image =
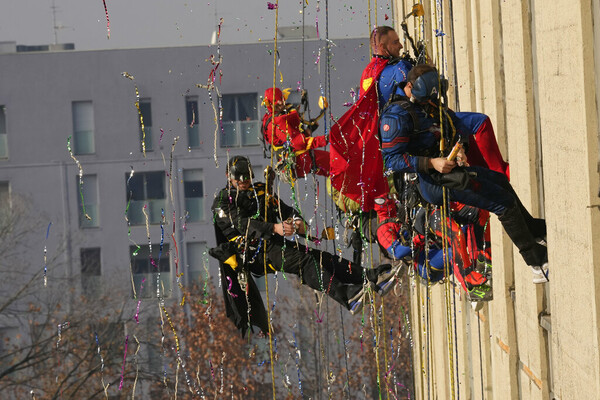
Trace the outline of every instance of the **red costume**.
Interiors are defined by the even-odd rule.
[[[268,143],[273,147],[274,151],[283,154],[283,150],[287,149],[290,150],[294,157],[296,178],[301,178],[313,171],[313,160],[316,168],[315,173],[324,176],[328,176],[329,172],[329,152],[322,150],[315,150],[313,149],[327,146],[327,138],[324,136],[310,137],[310,131],[302,131],[302,123],[298,112],[294,109],[273,114],[274,105],[278,102],[283,103],[283,95],[280,89],[276,88],[270,88],[265,91],[264,102],[267,108],[267,112],[263,117],[262,123],[264,139]]]
[[[360,209],[368,211],[373,209],[375,198],[385,194],[389,191],[388,183],[383,174],[383,162],[378,135],[379,125],[379,108],[377,98],[377,87],[376,83],[381,73],[387,64],[387,60],[380,58],[373,58],[362,74],[360,86],[360,96],[358,100],[330,129],[331,185],[338,193],[333,195],[339,207],[344,211],[350,211]]]

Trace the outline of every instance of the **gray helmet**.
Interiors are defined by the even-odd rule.
[[[253,177],[252,167],[250,161],[247,157],[241,156],[233,156],[229,161],[227,167],[227,173],[230,179],[233,179],[242,181],[250,179]]]

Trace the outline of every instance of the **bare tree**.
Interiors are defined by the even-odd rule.
[[[249,334],[245,339],[226,317],[220,293],[207,282],[204,288],[185,289],[185,305],[170,299],[132,299],[131,293],[113,293],[109,296],[90,298],[78,294],[80,276],[64,277],[44,286],[44,271],[39,241],[36,253],[19,250],[15,244],[25,242],[32,230],[45,230],[45,223],[27,217],[25,201],[0,217],[0,269],[3,279],[0,283],[0,322],[12,321],[20,329],[9,331],[0,329],[0,392],[3,398],[72,399],[131,398],[208,398],[259,399],[271,397],[274,386],[278,398],[373,398],[380,391],[393,393],[395,398],[405,398],[412,385],[408,331],[403,312],[404,295],[388,294],[385,298],[385,316],[379,299],[374,307],[366,307],[364,316],[353,316],[322,294],[314,295],[312,291],[298,283],[294,289],[269,300],[274,333],[272,341],[258,334]],[[57,266],[63,250],[60,245],[50,251],[47,264]]]

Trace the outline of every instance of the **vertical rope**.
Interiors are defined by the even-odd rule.
[[[433,364],[431,359],[432,357],[431,351],[432,347],[431,324],[430,308],[431,292],[431,284],[428,277],[426,289],[426,329],[427,351],[426,350],[427,358],[426,360],[427,364],[427,368],[428,376],[427,385],[428,399],[432,398],[431,397],[432,391],[432,386],[435,387],[435,376],[432,372],[432,368]]]
[[[331,68],[331,57],[329,35],[329,1],[326,0],[325,5],[325,26],[326,48],[326,88],[326,96],[330,104],[332,105],[330,80]],[[328,397],[331,397],[330,388],[330,378],[329,355],[329,347],[327,341],[327,352],[326,365],[327,376],[326,374],[327,382],[327,389]],[[327,302],[326,311],[327,321],[325,338],[329,338],[329,302]],[[324,118],[324,130],[326,135],[328,134],[327,127],[327,118]],[[331,117],[331,111],[329,108],[329,114]]]
[[[302,2],[302,66],[301,85],[302,89],[304,89],[305,79],[305,57],[304,59],[305,51],[305,18],[306,4],[306,0],[301,0]]]
[[[272,384],[272,390],[273,400],[276,400],[276,393],[274,369],[273,340],[273,331],[270,308],[267,262],[267,253],[266,246],[264,246],[263,251],[264,272],[268,320],[269,346],[270,360],[270,365]],[[277,61],[278,49],[277,51],[278,9],[279,0],[276,0],[275,15],[274,49],[273,54],[274,59],[273,64],[273,91],[276,87]],[[265,196],[265,222],[268,222],[268,208],[270,201],[270,195],[267,181]],[[271,133],[272,131],[271,143],[274,143],[275,123],[275,118],[272,118],[271,125],[272,126]],[[273,146],[271,146],[271,168],[273,165]],[[274,100],[271,105],[272,109],[272,113],[274,116]]]
[[[443,202],[441,210],[442,226],[442,244],[444,260],[445,284],[446,322],[448,346],[448,352],[450,379],[451,398],[455,400],[456,392],[454,353],[454,333],[452,327],[453,317],[452,308],[450,271],[451,265],[454,261],[451,257],[449,252],[449,239],[448,226],[450,217],[449,212],[449,200],[447,188],[443,187]],[[436,22],[436,36],[440,39],[436,41],[436,63],[438,67],[438,74],[441,74],[443,66],[443,22],[439,21],[442,17],[441,10],[441,4],[436,0],[434,11],[434,15]],[[444,114],[440,98],[439,110],[440,126],[442,140],[440,142],[440,156],[444,157],[445,149]]]
[[[478,340],[479,350],[480,372],[480,380],[481,394],[481,398],[483,399],[485,398],[484,393],[483,370],[482,357],[482,353],[481,332],[481,321],[479,317],[479,312],[476,313],[478,324]]]
[[[371,9],[372,11],[371,4],[371,0],[368,0],[368,19],[369,33],[368,31],[369,38],[373,27],[371,23]],[[369,53],[370,59],[372,56],[372,50],[370,45],[369,47]]]
[[[382,297],[381,308],[381,323],[382,327],[381,330],[383,333],[383,339],[384,359],[384,363],[386,374],[384,377],[386,386],[386,399],[389,400],[389,394],[390,392],[388,383],[389,379],[388,374],[389,368],[389,364],[387,352],[386,330],[385,325],[385,310],[383,298]],[[393,345],[393,343],[390,344]]]
[[[342,332],[342,337],[344,353],[345,368],[346,376],[347,388],[345,391],[347,395],[347,399],[350,399],[350,389],[349,385],[350,385],[349,371],[347,351],[347,346],[345,336],[344,320],[343,316],[342,307],[340,303],[339,307],[340,313],[341,328]]]
[[[417,298],[416,301],[416,319],[417,323],[415,327],[417,331],[417,335],[419,342],[419,373],[421,392],[421,399],[424,399],[424,378],[425,374],[424,363],[424,348],[422,332],[422,308],[421,283],[419,277],[415,275],[416,285],[415,289]]]

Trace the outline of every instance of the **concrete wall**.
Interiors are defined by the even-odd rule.
[[[479,399],[505,398],[548,399],[600,398],[600,367],[598,314],[600,261],[599,244],[598,108],[597,99],[600,32],[593,22],[600,17],[600,7],[595,1],[539,1],[456,0],[439,2],[423,1],[427,13],[411,31],[424,38],[441,27],[446,35],[429,44],[433,59],[455,85],[451,87],[452,103],[460,111],[479,111],[491,116],[501,150],[510,163],[511,182],[525,205],[535,215],[547,219],[550,283],[536,286],[531,281],[531,272],[502,230],[496,217],[492,217],[492,235],[494,300],[476,314],[459,293],[438,285],[428,289],[418,282],[413,285],[413,331],[415,338],[415,380],[418,398],[451,398],[453,386],[455,397]],[[405,15],[413,4],[397,0],[395,16]],[[452,329],[445,323],[450,318]],[[451,358],[455,365],[449,368]]]

